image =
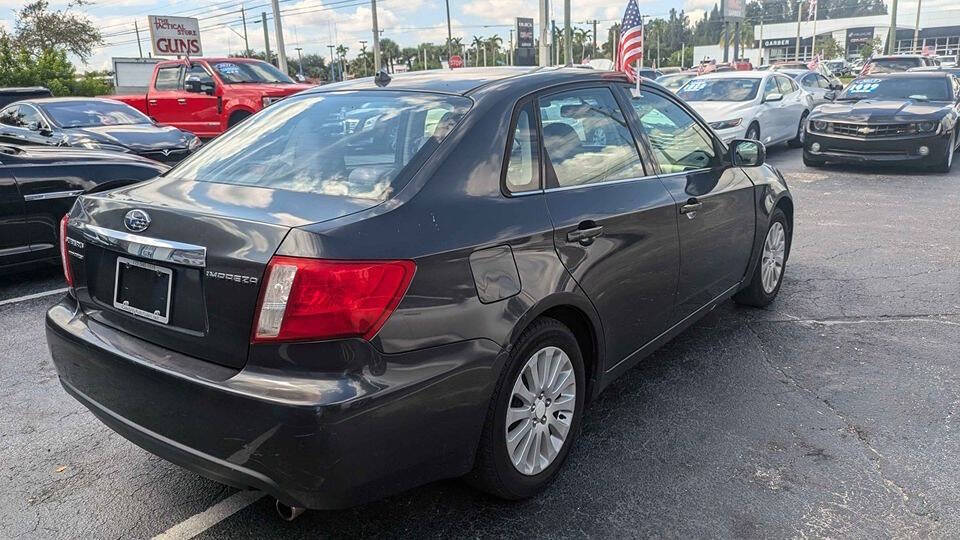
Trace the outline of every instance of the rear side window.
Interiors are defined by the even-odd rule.
[[[802,85],[809,88],[813,88],[818,87],[818,74],[811,73],[806,75],[802,79]]]
[[[419,162],[432,152],[468,110],[472,101],[460,97],[385,91],[346,91],[308,94],[283,100],[240,124],[192,155],[167,174],[171,176],[190,180],[281,189],[355,198],[385,200],[402,187],[408,167]]]
[[[506,188],[512,193],[539,189],[540,169],[538,141],[535,126],[535,114],[532,102],[523,107],[517,115],[509,150],[505,175]]]
[[[592,184],[644,176],[644,171],[636,145],[620,109],[610,89],[606,88],[584,88],[544,96],[539,99],[540,118],[544,149],[558,187]]]
[[[780,93],[784,95],[788,95],[797,89],[796,83],[789,79],[785,77],[781,76],[776,76],[776,78],[779,88]]]
[[[174,90],[178,89],[181,66],[173,66],[158,69],[155,87],[158,90]]]

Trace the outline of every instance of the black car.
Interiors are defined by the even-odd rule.
[[[11,103],[27,99],[52,97],[52,93],[48,88],[38,86],[34,87],[6,87],[0,88],[0,108],[7,106]]]
[[[791,243],[794,205],[780,173],[764,162],[765,148],[758,141],[736,140],[727,148],[695,112],[663,87],[644,78],[639,94],[621,74],[573,68],[493,68],[427,72],[370,79],[328,85],[287,98],[235,127],[155,181],[81,198],[63,223],[69,294],[46,314],[47,340],[64,389],[120,434],[163,458],[227,484],[264,490],[279,499],[289,518],[297,507],[338,509],[439,479],[466,475],[474,485],[509,499],[532,496],[556,475],[577,436],[587,402],[640,360],[726,299],[761,307],[777,296]],[[372,101],[381,112],[348,129],[329,129]]]
[[[72,206],[78,195],[125,185],[155,177],[169,168],[165,165],[141,158],[108,152],[32,147],[20,147],[0,144],[0,272],[6,272],[47,260],[55,261],[60,257],[59,244],[59,226],[62,218]]]
[[[950,170],[957,145],[957,122],[960,109],[960,85],[955,77],[946,72],[909,72],[861,77],[852,81],[834,102],[819,106],[809,115],[803,155],[804,163],[809,166],[820,166],[828,162],[864,163],[912,163],[945,172]]]
[[[99,98],[49,98],[19,101],[0,110],[0,143],[29,145],[64,146],[132,153],[158,161],[171,163],[178,162],[200,146],[200,139],[191,133],[172,126],[160,126],[135,108],[115,100]]]

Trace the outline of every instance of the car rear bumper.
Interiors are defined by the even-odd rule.
[[[384,355],[360,340],[354,345],[371,349],[364,354],[349,344],[338,345],[352,356],[368,354],[362,370],[333,372],[274,369],[248,365],[240,371],[174,353],[90,320],[69,297],[46,313],[47,342],[63,387],[113,430],[148,451],[213,480],[236,487],[262,490],[289,505],[328,509],[348,507],[441,478],[462,475],[471,469],[501,357],[501,348],[490,340],[471,340],[399,355]]]
[[[900,163],[927,161],[934,162],[941,158],[949,145],[949,139],[939,134],[924,137],[860,139],[844,137],[831,137],[807,131],[804,149],[808,156],[825,161],[853,163],[875,162]],[[926,146],[929,151],[926,155],[920,153],[920,146]],[[815,142],[820,146],[818,151],[813,151],[812,146]]]

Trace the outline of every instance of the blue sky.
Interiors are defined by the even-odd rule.
[[[269,0],[220,1],[214,0],[98,0],[82,9],[102,30],[109,45],[97,50],[87,69],[103,69],[109,66],[109,59],[114,56],[138,56],[133,28],[134,20],[140,25],[145,56],[149,46],[146,17],[150,14],[208,17],[200,22],[204,56],[224,55],[243,49],[242,26],[239,22],[239,6],[243,3],[247,16],[248,38],[253,49],[263,49],[263,39],[260,11],[270,12]],[[304,52],[329,54],[327,44],[342,43],[351,49],[347,56],[357,55],[360,39],[371,40],[371,13],[368,0],[280,0],[284,26],[284,35],[288,55],[295,56],[294,47],[301,46]],[[442,43],[446,36],[444,0],[378,0],[378,18],[383,34],[404,46],[427,41]],[[484,36],[499,34],[507,45],[513,20],[517,15],[537,18],[538,0],[450,0],[453,37],[462,36],[467,43],[475,35]],[[600,37],[605,39],[607,26],[621,18],[626,0],[572,0],[572,19],[575,23],[593,19],[601,20],[598,26]],[[639,0],[643,13],[663,16],[672,7],[685,8],[697,16],[714,4],[712,0],[680,0],[686,4],[664,0]],[[0,0],[0,24],[12,25],[13,11],[25,0]],[[552,11],[559,24],[562,20],[562,1],[555,0]],[[275,47],[273,24],[270,20],[271,43]],[[52,0],[52,7],[60,7],[64,2]]]

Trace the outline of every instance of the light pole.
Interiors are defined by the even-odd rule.
[[[331,81],[334,82],[336,81],[336,72],[334,68],[335,64],[334,55],[334,45],[327,45],[330,50],[330,55],[331,63],[330,65]]]
[[[452,55],[452,36],[450,15],[449,0],[446,0],[446,6],[447,28],[448,32],[447,41],[447,53],[448,65],[450,59]]]
[[[540,0],[540,6],[539,20],[540,28],[539,51],[539,66],[545,67],[550,65],[550,57],[549,36],[550,32],[549,17],[548,0]]]
[[[297,46],[295,49],[298,55],[298,69],[301,80],[305,79],[304,78],[302,54],[302,47]]]
[[[922,0],[918,0],[916,17],[915,22],[915,28],[913,40],[913,46],[915,54],[920,54],[922,51],[919,45],[919,28],[920,20],[921,6]]]
[[[573,64],[572,28],[571,23],[571,0],[564,0],[564,48],[565,64],[569,66]]]
[[[379,32],[377,14],[376,0],[371,0],[373,35],[374,59],[374,75],[378,72],[380,68],[381,62],[379,42]]]

